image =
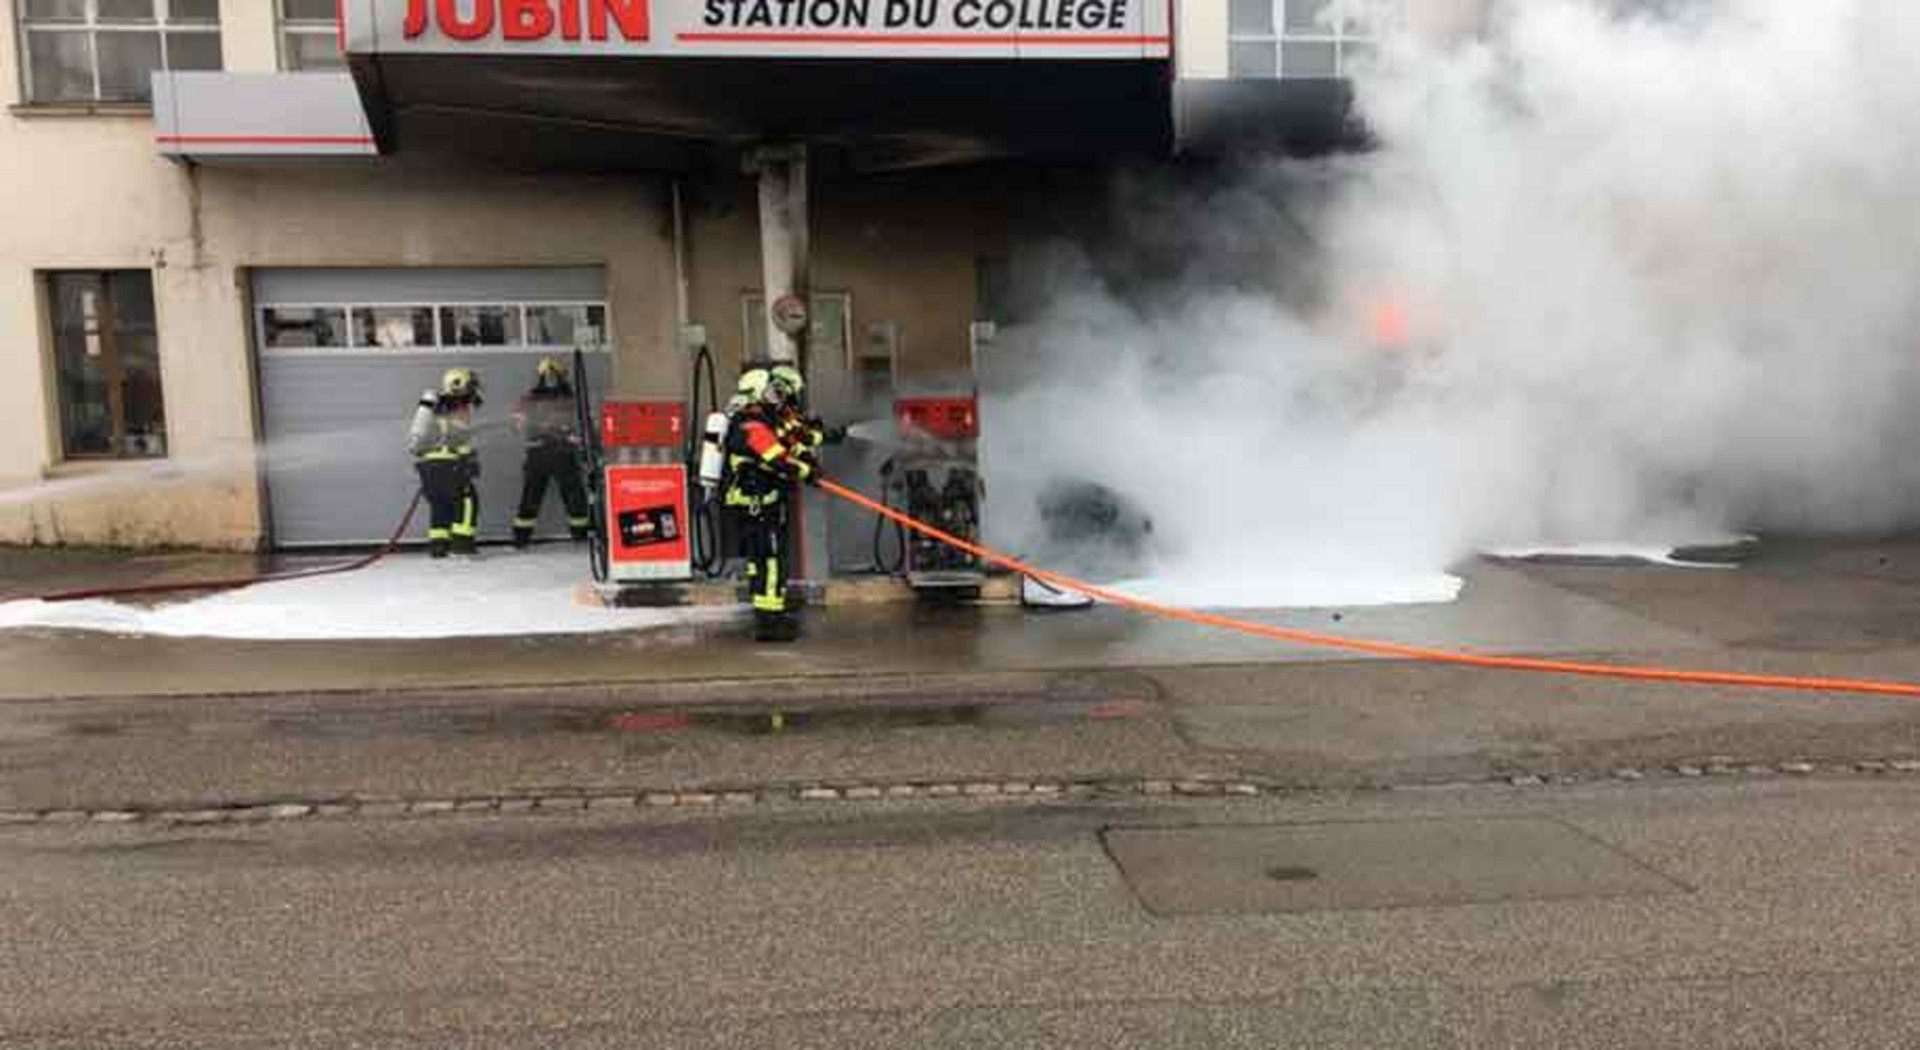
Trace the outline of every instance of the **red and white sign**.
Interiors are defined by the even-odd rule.
[[[685,404],[677,401],[605,401],[601,407],[601,424],[602,444],[609,448],[643,448],[681,450],[685,444]]]
[[[495,35],[507,41],[535,41],[557,36],[568,41],[621,39],[640,42],[649,39],[649,0],[408,0],[404,33],[409,40],[421,38],[432,28],[452,40],[467,41],[480,40]]]
[[[616,581],[663,581],[686,580],[692,577],[686,469],[682,464],[659,465],[616,465],[605,468],[606,529],[609,557],[609,579]]]
[[[1170,9],[1165,0],[341,0],[346,51],[357,54],[473,54],[931,58],[1040,58],[1137,59],[1171,56]]]

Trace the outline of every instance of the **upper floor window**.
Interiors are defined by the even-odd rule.
[[[1360,16],[1364,7],[1379,8],[1376,0],[1230,0],[1229,49],[1230,74],[1234,77],[1300,79],[1336,79],[1350,76],[1354,65],[1371,56],[1375,41]]]
[[[217,70],[223,68],[218,0],[21,0],[27,95],[32,102],[100,101],[148,101],[151,97],[151,73],[156,70]]]
[[[340,50],[336,17],[336,0],[277,0],[281,29],[281,52],[283,68],[296,71],[337,71],[345,68],[344,57]]]

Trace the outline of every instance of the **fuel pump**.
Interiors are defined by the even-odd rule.
[[[883,495],[888,503],[904,508],[909,515],[970,542],[979,540],[984,487],[977,466],[978,415],[976,399],[971,395],[960,397],[900,398],[893,407],[900,448],[881,468]],[[916,533],[900,537],[901,549],[894,568],[904,574],[910,586],[924,597],[976,597],[986,575],[977,557]]]
[[[687,474],[685,420],[687,405],[677,401],[604,401],[601,406],[599,441],[604,450],[597,540],[603,544],[606,578],[619,585],[685,582],[693,574]]]

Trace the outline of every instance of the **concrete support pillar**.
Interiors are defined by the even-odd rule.
[[[803,143],[755,148],[747,157],[747,168],[757,176],[763,277],[763,318],[768,356],[773,363],[789,364],[806,373],[806,324],[789,333],[774,318],[783,300],[795,299],[810,306],[808,272],[809,235],[807,149]],[[793,531],[797,541],[796,580],[818,582],[829,576],[828,514],[821,500],[800,493],[796,498]]]
[[[756,148],[748,157],[749,167],[758,177],[760,231],[763,271],[766,343],[771,361],[799,366],[804,356],[805,329],[790,335],[773,321],[773,307],[788,295],[807,303],[809,232],[806,145],[799,144]]]

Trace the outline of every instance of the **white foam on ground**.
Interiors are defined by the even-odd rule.
[[[1644,543],[1613,541],[1566,543],[1540,543],[1486,549],[1484,553],[1492,557],[1519,560],[1547,558],[1633,560],[1659,565],[1689,568],[1729,569],[1738,567],[1732,563],[1691,561],[1675,558],[1675,551],[1686,547],[1733,546],[1752,541],[1754,537],[1727,535],[1677,542],[1658,542]]]
[[[1456,601],[1464,584],[1460,578],[1443,572],[1373,573],[1360,571],[1335,574],[1300,573],[1283,576],[1231,577],[1216,575],[1183,577],[1171,575],[1135,578],[1104,585],[1109,589],[1139,599],[1172,606],[1203,609],[1264,609],[1357,607],[1411,604],[1442,604]]]
[[[0,629],[67,629],[121,634],[261,640],[404,639],[611,632],[710,622],[739,614],[734,607],[616,609],[576,604],[574,589],[589,577],[586,553],[573,547],[549,546],[525,552],[487,550],[477,561],[433,560],[420,553],[396,554],[364,570],[336,575],[267,583],[147,609],[103,599],[51,604],[32,600],[0,603]]]

